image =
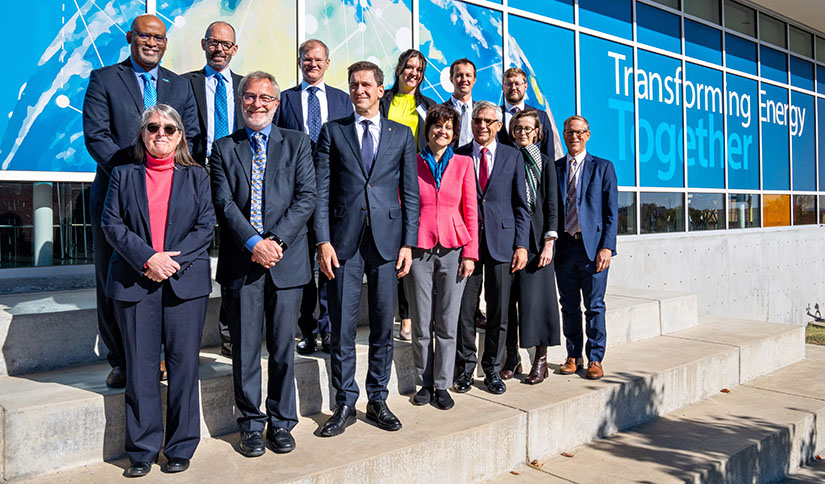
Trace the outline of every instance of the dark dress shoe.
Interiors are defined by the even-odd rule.
[[[356,413],[354,408],[345,405],[339,404],[331,417],[329,418],[320,431],[320,436],[325,437],[330,437],[338,435],[344,432],[345,429],[356,422]]]
[[[270,443],[276,453],[281,454],[289,453],[295,449],[295,441],[288,429],[279,427],[273,428],[274,427],[269,427],[266,434],[266,438]]]
[[[305,355],[313,354],[316,350],[316,339],[314,335],[310,337],[306,337],[299,341],[296,346],[296,350],[298,354]]]
[[[128,469],[124,471],[123,476],[129,478],[142,477],[146,475],[150,472],[151,468],[151,462],[137,462],[132,464]]]
[[[517,374],[522,374],[522,367],[520,362],[516,364],[511,366],[506,365],[499,373],[500,379],[505,380],[511,379]]]
[[[321,347],[322,351],[326,353],[331,353],[330,339],[330,335],[328,334],[322,334],[321,338],[322,342]]]
[[[221,344],[220,354],[224,356],[230,358],[232,357],[232,346],[231,342],[227,341],[223,341]]]
[[[506,390],[506,386],[497,373],[493,373],[484,378],[484,382],[489,392],[496,395],[503,394]]]
[[[416,394],[413,398],[413,404],[419,406],[425,405],[429,403],[432,399],[433,387],[422,387]]]
[[[442,390],[436,389],[434,393],[433,404],[438,408],[442,410],[447,410],[451,409],[454,405],[454,401],[449,394],[448,390]]]
[[[247,457],[257,457],[263,455],[265,452],[265,447],[263,437],[261,431],[251,431],[247,432],[241,432],[241,440],[239,446],[240,453]]]
[[[106,382],[107,387],[112,388],[125,388],[126,384],[126,373],[123,367],[119,366],[114,366],[107,377]]]
[[[366,418],[374,423],[381,429],[389,431],[396,431],[402,428],[402,425],[400,421],[389,409],[385,401],[372,401],[367,403]]]
[[[454,390],[458,393],[465,393],[469,391],[472,385],[473,381],[472,375],[468,373],[464,373],[457,378],[454,383]]]
[[[475,315],[474,320],[476,328],[481,329],[486,329],[487,319],[485,315],[479,311],[477,311]]]
[[[536,349],[533,364],[530,373],[523,381],[523,383],[530,384],[538,384],[544,381],[549,373],[547,365],[546,353],[547,347],[545,346],[537,346]]]
[[[167,461],[166,467],[166,473],[174,473],[186,471],[190,465],[190,460],[185,458],[172,458]]]

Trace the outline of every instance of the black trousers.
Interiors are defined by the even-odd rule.
[[[309,338],[316,334],[328,334],[330,330],[330,320],[328,306],[327,285],[329,281],[323,273],[319,272],[317,282],[314,277],[302,288],[302,298],[298,326],[304,338]],[[311,223],[309,223],[307,240],[309,251],[309,259],[310,267],[315,267],[316,242]],[[318,318],[315,317],[316,301],[319,309]]]

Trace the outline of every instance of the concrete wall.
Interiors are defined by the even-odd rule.
[[[697,293],[700,313],[736,318],[792,324],[803,324],[813,319],[805,313],[809,304],[812,311],[817,302],[825,315],[825,226],[792,227],[794,228],[716,231],[677,235],[671,234],[619,237],[617,250],[619,255],[612,260],[608,283],[622,286],[668,290]]]

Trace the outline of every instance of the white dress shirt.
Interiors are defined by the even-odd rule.
[[[488,171],[488,183],[489,185],[490,175],[493,170],[496,148],[497,150],[497,143],[494,139],[490,144],[486,146],[488,153],[487,157]],[[481,148],[484,147],[474,140],[473,141],[473,160],[477,181],[479,176],[479,169],[481,157]]]
[[[466,103],[461,102],[453,96],[449,97],[452,106],[458,113],[460,117],[462,112],[462,107],[466,107],[466,111],[467,121],[466,126],[459,126],[459,135],[458,146],[463,146],[473,140],[473,137],[471,127],[472,122],[473,100],[471,99]]]
[[[519,104],[513,105],[505,101],[504,108],[505,106],[504,119],[504,128],[507,133],[510,134],[509,129],[510,122],[513,116],[512,110],[515,106],[521,111],[525,110],[525,103],[523,99]]]
[[[328,106],[326,92],[326,84],[322,82],[316,86],[318,89],[315,94],[318,99],[320,107],[321,126],[328,121]],[[305,81],[302,81],[301,86],[301,102],[303,118],[303,127],[304,133],[309,134],[308,119],[308,100],[309,94],[308,89],[311,85]]]
[[[367,118],[361,115],[356,112],[355,115],[356,130],[358,137],[359,149],[361,146],[364,133],[364,127],[361,123],[362,121],[367,120],[371,121],[370,128],[370,135],[373,140],[373,155],[374,157],[377,153],[379,142],[381,125],[380,127],[381,118],[380,113],[371,118]]]
[[[206,146],[208,157],[211,153],[211,149],[214,138],[214,115],[215,95],[218,81],[215,75],[218,71],[207,65],[205,69],[206,105],[207,109],[207,141]],[[227,101],[227,124],[229,135],[235,131],[235,99],[233,81],[230,68],[226,67],[223,71],[220,72],[224,79],[224,85]]]

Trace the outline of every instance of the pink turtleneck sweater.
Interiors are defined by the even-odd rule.
[[[174,171],[174,153],[165,159],[157,159],[147,153],[146,172],[146,187],[149,213],[150,227],[152,238],[152,246],[155,251],[164,252],[165,231]]]

